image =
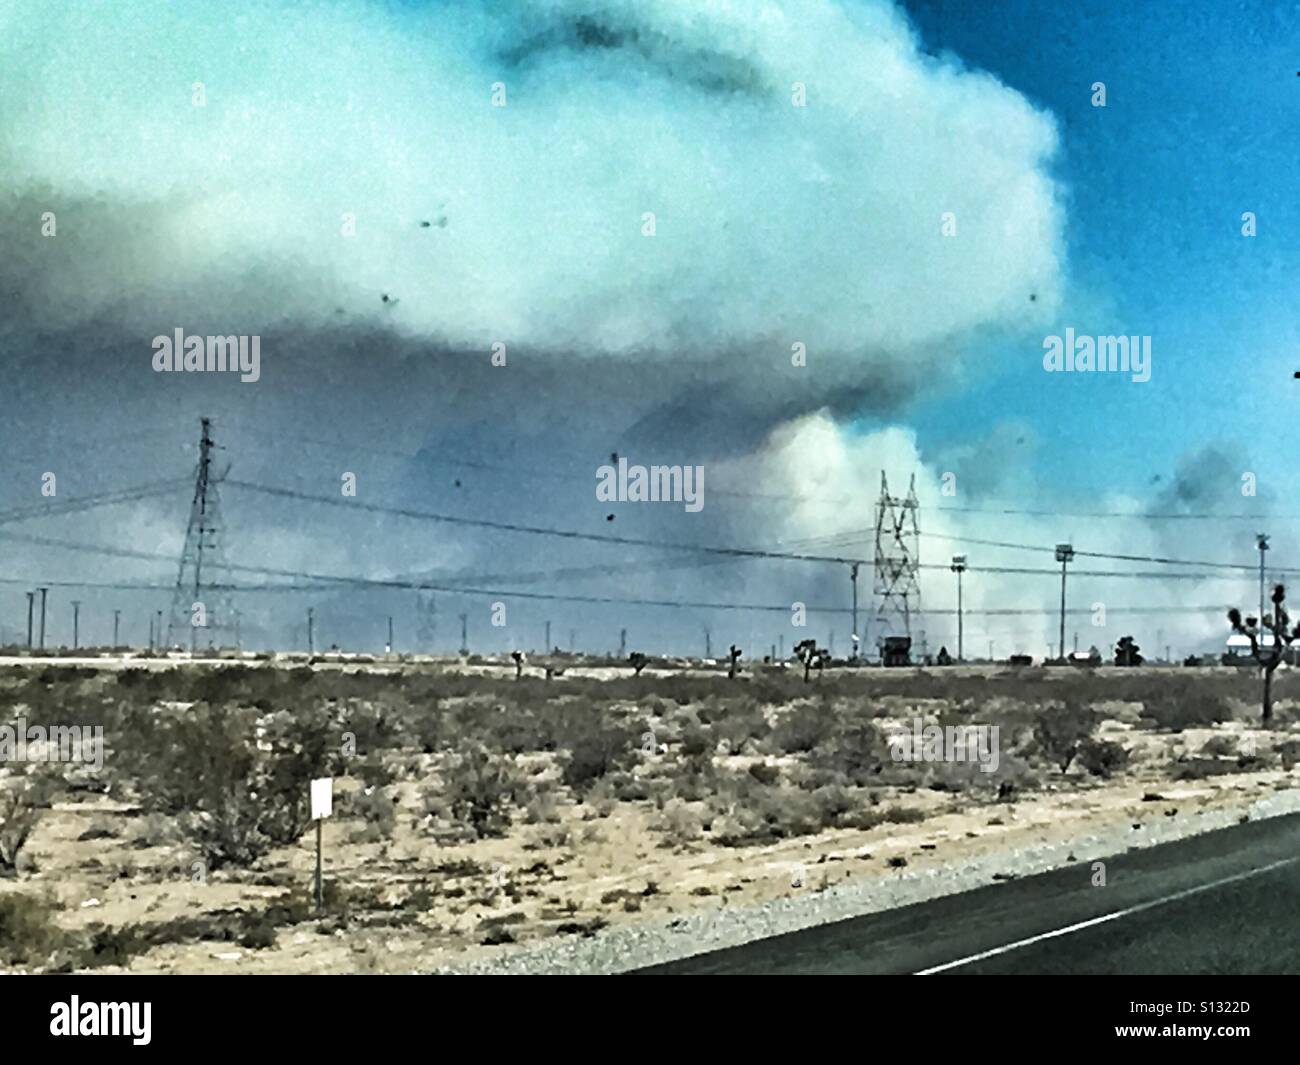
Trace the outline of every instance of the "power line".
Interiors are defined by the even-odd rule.
[[[238,480],[229,480],[226,484],[271,496],[455,525],[592,542],[599,542],[747,558],[758,558],[827,563],[874,565],[871,561],[861,558],[695,544],[567,530],[484,519],[476,519],[320,495]],[[1080,555],[1114,561],[1143,561],[1157,564],[1253,571],[1254,567],[1238,564],[1078,551]],[[1057,570],[1002,566],[982,566],[971,564],[968,570],[975,572],[1028,575],[1057,575]],[[995,541],[981,541],[976,538],[921,533],[965,543],[978,543],[1037,552],[1055,550],[1039,546]],[[1156,576],[1162,579],[1208,579],[1206,574],[1122,573],[1075,571],[1081,576]],[[920,569],[947,570],[947,564],[919,563]]]
[[[0,524],[64,515],[97,507],[137,501],[141,499],[168,494],[187,482],[183,479],[169,479],[132,488],[108,491],[72,498],[0,511]]]
[[[521,467],[518,463],[505,464],[458,458],[440,447],[436,454],[425,453],[423,444],[414,451],[400,451],[281,432],[272,433],[245,424],[243,432],[274,442],[290,441],[334,452],[361,452],[408,461],[418,458],[429,465],[458,467],[507,474],[517,478],[522,474],[534,479],[545,479],[572,482],[576,476],[538,467]],[[939,504],[925,508],[936,512],[1056,518],[1105,519],[1148,521],[1235,520],[1254,521],[1300,521],[1300,514],[1184,512],[1158,512],[1023,508],[988,500],[984,505],[967,506]],[[712,494],[736,498],[802,503],[811,502],[842,506],[860,503],[860,498],[849,496],[824,496],[812,494],[766,493],[714,488]]]
[[[571,595],[562,593],[535,593],[506,591],[499,589],[448,587],[435,584],[390,579],[318,575],[312,584],[266,584],[234,583],[225,587],[237,593],[315,593],[338,590],[341,585],[361,585],[408,590],[440,591],[454,595],[531,599],[617,605],[641,605],[671,608],[790,613],[790,604],[765,604]],[[157,584],[64,580],[52,580],[45,583],[51,587],[148,592],[172,591],[174,585],[161,580]],[[1140,615],[1160,615],[1186,613],[1224,613],[1223,604],[1196,606],[1139,607],[1107,606],[1107,614]],[[963,608],[963,616],[1008,617],[1056,617],[1059,611],[1054,607],[1035,608]],[[852,607],[805,605],[808,613],[850,614]],[[955,617],[958,611],[948,608],[926,608],[916,613],[931,617]],[[0,584],[24,586],[36,578],[0,578]],[[1091,608],[1067,608],[1066,616],[1087,616],[1093,613]]]
[[[1177,565],[1195,566],[1206,568],[1255,571],[1256,566],[1251,564],[1228,563],[1149,556],[1087,551],[1076,548],[1075,555],[1117,561],[1127,561]],[[1056,548],[1012,542],[989,540],[966,536],[921,532],[922,537],[969,544],[1036,552],[1053,552]]]
[[[354,498],[344,500],[238,480],[228,480],[228,485],[272,496],[422,520],[470,527],[583,541],[609,543],[739,557],[778,559],[845,564],[864,560],[845,557],[771,551],[762,549],[686,544],[643,538],[590,533],[483,519],[474,519],[425,511],[360,502]]]

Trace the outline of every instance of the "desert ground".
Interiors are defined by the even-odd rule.
[[[530,664],[520,679],[508,660],[182,662],[83,658],[73,661],[0,664],[0,724],[103,726],[103,764],[7,762],[0,771],[0,967],[8,971],[234,973],[429,972],[470,968],[521,952],[717,911],[754,909],[848,884],[866,885],[965,867],[996,868],[1000,855],[1119,830],[1134,832],[1198,811],[1227,810],[1300,787],[1300,678],[1284,669],[1274,677],[1274,719],[1261,723],[1258,676],[1247,670],[1178,667],[830,669],[806,682],[799,666],[748,666],[731,679],[724,668],[652,661],[639,676],[621,664],[561,656]],[[888,737],[919,720],[926,724],[999,726],[999,764],[993,773],[969,762],[895,760]],[[310,779],[334,776],[334,813],[323,825],[324,909],[315,910],[315,834],[307,804]]]

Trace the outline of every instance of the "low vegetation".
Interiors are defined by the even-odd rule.
[[[211,670],[101,671],[79,667],[0,670],[0,718],[103,725],[107,752],[102,769],[61,766],[59,774],[0,772],[0,945],[6,966],[49,968],[120,964],[165,942],[205,940],[261,951],[277,943],[277,928],[317,919],[284,864],[309,828],[308,784],[329,775],[338,781],[336,811],[351,845],[383,850],[412,835],[474,855],[384,893],[333,891],[324,926],[421,920],[436,905],[451,913],[531,899],[557,934],[587,934],[601,914],[578,915],[554,885],[566,879],[555,868],[634,830],[656,854],[689,864],[693,854],[742,852],[831,833],[851,834],[919,823],[941,811],[987,806],[991,815],[1036,794],[1093,787],[1136,773],[1186,780],[1300,764],[1300,738],[1283,735],[1246,750],[1222,731],[1188,744],[1183,734],[1250,721],[1254,694],[1247,678],[1228,672],[1021,670],[978,675],[941,671],[818,671],[806,685],[801,670],[737,666],[734,658],[712,675],[656,674],[643,663],[606,680],[539,666],[480,676],[430,670],[386,675],[237,664]],[[22,891],[25,863],[42,860],[34,843],[54,802],[94,804],[101,800],[129,813],[87,815],[72,836],[112,877],[133,877],[132,856],[165,853],[176,870],[299,890],[255,910],[218,910],[95,930],[60,931],[61,912],[48,899]],[[915,722],[942,727],[998,726],[998,765],[993,773],[972,762],[899,759],[890,738]],[[1300,678],[1280,670],[1272,685],[1277,730],[1296,722]],[[519,919],[497,916],[474,921],[476,941],[506,943],[521,934]],[[529,872],[501,873],[487,857],[508,840]],[[634,892],[617,898],[620,913],[654,905]],[[1151,751],[1178,749],[1160,761]]]

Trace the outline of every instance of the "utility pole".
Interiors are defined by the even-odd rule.
[[[460,652],[463,655],[469,655],[469,648],[467,634],[468,613],[462,613],[459,615],[461,623],[461,634],[462,632]]]
[[[33,646],[33,624],[34,602],[35,594],[32,590],[25,593],[27,598],[27,647],[30,652]]]
[[[854,561],[851,565],[852,605],[852,631],[851,635],[852,647],[852,660],[857,661],[859,650],[858,609],[858,589],[857,582],[860,563]]]
[[[551,636],[551,623],[549,620],[545,622],[545,653],[550,654],[552,649]]]
[[[117,648],[119,644],[120,616],[121,610],[116,608],[113,612],[114,616],[113,641],[113,647]]]
[[[242,652],[241,620],[242,612],[236,608],[233,612],[235,635],[236,649]]]
[[[1066,570],[1068,562],[1074,558],[1074,550],[1071,544],[1057,544],[1055,552],[1055,559],[1061,563],[1061,602],[1060,625],[1060,658],[1064,659],[1065,620],[1066,604]]]
[[[39,587],[38,590],[41,594],[41,601],[39,639],[39,648],[43,651],[45,647],[46,613],[46,603],[48,587]]]
[[[626,628],[620,629],[620,636],[619,655],[620,659],[626,656],[626,640],[627,632]]]
[[[706,626],[704,630],[706,644],[705,653],[705,658],[712,658],[711,649],[711,630]]]
[[[778,643],[779,653],[782,660],[784,660],[784,638],[783,634],[778,637]]]
[[[390,614],[387,618],[387,642],[384,653],[391,654],[393,647],[393,618]]]
[[[1076,630],[1073,635],[1073,648],[1074,652],[1078,652],[1078,633]]]
[[[988,657],[990,662],[994,662],[994,644],[993,640],[989,640],[989,648]]]
[[[962,586],[962,575],[967,566],[967,557],[963,555],[952,556],[951,570],[957,574],[957,620],[958,624],[957,659],[959,663],[963,661],[963,609]]]
[[[1265,553],[1269,548],[1269,536],[1260,532],[1257,536],[1257,547],[1260,555],[1259,570],[1259,625],[1262,633],[1265,617]]]
[[[149,628],[148,647],[151,652],[154,650],[155,643],[154,630],[154,622],[153,615],[149,614]]]
[[[310,655],[314,654],[314,608],[308,607],[307,612],[308,653]]]
[[[163,629],[162,620],[163,610],[156,610],[158,643],[159,650],[166,650],[167,645],[163,641]]]
[[[72,600],[72,604],[74,612],[73,650],[79,649],[79,613],[80,601]]]

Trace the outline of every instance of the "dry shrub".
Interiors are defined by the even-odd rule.
[[[778,752],[790,754],[810,752],[830,740],[836,725],[834,713],[828,706],[801,702],[783,713],[771,731],[770,737],[771,743]]]
[[[652,830],[662,834],[661,846],[673,848],[682,847],[699,839],[703,832],[702,821],[699,814],[690,806],[680,799],[674,798],[668,801],[650,826]]]
[[[626,727],[593,722],[590,727],[579,730],[570,741],[570,756],[563,769],[562,778],[565,784],[578,793],[584,792],[611,771],[626,765],[638,749],[635,734]]]
[[[428,800],[445,811],[455,822],[471,831],[476,838],[503,836],[511,823],[511,809],[524,786],[512,759],[493,753],[478,744],[463,753],[452,756],[442,771],[442,789],[425,794]]]
[[[16,871],[19,855],[35,828],[43,812],[48,806],[53,784],[49,778],[41,774],[32,774],[6,781],[0,788],[0,873],[10,874]]]
[[[1152,721],[1157,728],[1178,732],[1190,727],[1207,727],[1230,719],[1232,715],[1226,699],[1217,693],[1197,687],[1178,686],[1172,689],[1153,693],[1143,700],[1143,717]]]
[[[40,966],[49,964],[53,958],[66,944],[68,937],[53,921],[53,906],[48,900],[16,892],[0,893],[0,961],[7,965],[21,965]]]
[[[1099,725],[1098,717],[1090,709],[1071,702],[1045,706],[1034,726],[1031,751],[1058,768],[1063,773],[1067,771],[1085,741],[1089,740]]]
[[[249,709],[200,704],[181,714],[149,714],[148,727],[132,729],[134,746],[121,752],[147,810],[177,816],[182,830],[199,850],[211,868],[249,865],[278,845],[295,843],[309,823],[309,783],[312,778],[333,774],[339,765],[337,725],[326,711],[261,715]]]
[[[391,838],[396,826],[396,804],[382,787],[371,787],[356,793],[351,798],[348,811],[365,822],[365,827],[353,835],[355,839],[362,842],[376,842],[381,839]]]
[[[1091,737],[1086,739],[1080,744],[1077,754],[1078,763],[1090,774],[1104,778],[1109,778],[1127,766],[1131,753],[1121,744],[1114,741]]]

